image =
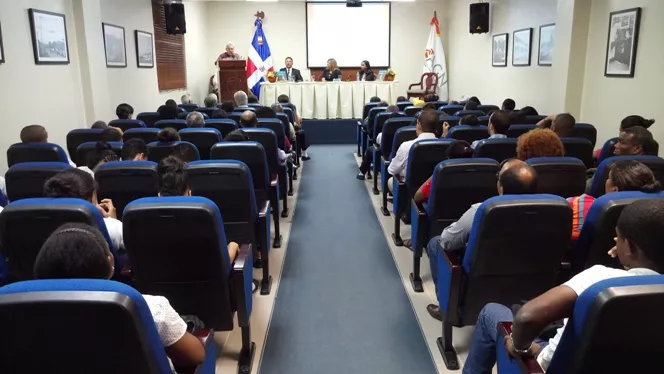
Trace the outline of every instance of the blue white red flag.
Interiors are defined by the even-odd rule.
[[[274,71],[271,54],[262,26],[262,20],[258,17],[255,22],[256,29],[248,54],[246,71],[247,75],[247,83],[250,90],[258,97],[260,93],[260,83],[264,81],[266,76],[269,71]]]

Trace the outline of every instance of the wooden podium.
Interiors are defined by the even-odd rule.
[[[217,63],[219,70],[219,82],[220,100],[223,101],[233,100],[234,93],[240,90],[246,92],[248,91],[246,74],[246,60],[218,60]]]

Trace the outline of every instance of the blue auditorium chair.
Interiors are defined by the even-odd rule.
[[[242,142],[221,142],[214,145],[211,150],[211,160],[237,160],[242,162],[248,166],[251,171],[256,202],[259,207],[265,206],[269,200],[270,202],[275,233],[275,237],[273,243],[274,248],[280,248],[282,238],[280,234],[279,218],[278,189],[277,177],[275,175],[273,180],[270,180],[268,164],[264,148],[260,143],[253,141],[244,141]]]
[[[455,349],[452,345],[452,326],[460,327],[474,324],[481,309],[489,302],[512,305],[538,296],[556,285],[562,262],[570,241],[572,222],[572,210],[568,202],[561,197],[547,194],[507,195],[490,198],[481,204],[475,215],[466,249],[462,251],[443,251],[441,247],[437,253],[438,273],[438,285],[437,296],[443,316],[442,337],[436,340],[448,370],[458,369],[459,365]]]
[[[486,126],[490,125],[489,124],[490,116],[486,116],[486,115],[484,116],[479,116],[478,119],[478,124]]]
[[[571,374],[594,373],[612,374],[633,373],[647,373],[655,371],[661,366],[662,349],[661,340],[664,323],[661,317],[664,313],[664,276],[659,275],[622,277],[603,280],[592,285],[578,296],[561,338],[546,371],[547,374]],[[512,322],[502,322],[498,324],[497,361],[499,374],[536,373],[544,372],[535,358],[513,358],[508,356],[503,339],[512,333]]]
[[[586,168],[582,161],[576,158],[570,157],[538,157],[529,159],[526,162],[536,170],[538,178],[537,189],[537,193],[544,193],[556,195],[567,198],[572,197],[579,196],[584,193],[586,186]]]
[[[199,108],[199,105],[197,104],[179,104],[178,107],[182,108],[188,112],[190,112],[194,111]]]
[[[596,144],[597,136],[597,131],[595,127],[591,124],[583,123],[576,123],[573,128],[572,133],[569,137],[578,138],[583,138],[589,140],[594,148]]]
[[[232,113],[228,113],[228,118],[233,120],[234,121],[238,124],[238,126],[240,125],[240,121],[242,112],[230,112]]]
[[[438,109],[439,108],[443,106],[449,105],[449,102],[447,101],[435,101],[433,102],[429,102],[433,105],[437,111]]]
[[[563,144],[565,152],[565,156],[570,157],[574,157],[580,159],[588,169],[593,167],[593,159],[594,149],[592,144],[589,140],[582,138],[574,138],[568,137],[566,138],[562,138],[560,139]]]
[[[596,199],[590,208],[584,220],[580,235],[571,252],[572,256],[571,262],[573,274],[598,264],[616,268],[622,268],[618,260],[608,256],[607,253],[615,244],[616,233],[615,228],[619,217],[624,207],[640,199],[659,199],[664,198],[664,192],[654,193],[646,193],[638,191],[625,191],[621,192],[613,192],[602,196]]]
[[[234,107],[234,108],[233,112],[236,113],[240,113],[240,114],[244,112],[244,111],[248,111],[255,112],[256,108],[257,107],[249,106],[247,107],[242,108],[238,107]]]
[[[209,117],[213,115],[212,114],[218,110],[220,108],[214,107],[198,107],[193,110],[204,114],[205,114]]]
[[[250,368],[255,346],[251,341],[250,322],[252,307],[252,288],[253,262],[251,245],[242,245],[235,259],[229,257],[221,214],[213,201],[202,197],[160,197],[139,199],[127,206],[124,216],[124,240],[132,265],[132,274],[137,288],[141,293],[166,296],[173,308],[183,315],[195,315],[208,327],[218,331],[232,331],[235,324],[235,312],[237,311],[237,323],[242,331],[242,348],[240,354],[240,369],[243,365]],[[156,235],[145,235],[151,232]]]
[[[446,113],[447,115],[451,116],[460,111],[464,110],[464,107],[461,105],[446,105],[438,108],[438,111],[442,113]]]
[[[118,255],[117,249],[113,245],[105,225],[103,217],[98,208],[85,200],[76,198],[29,198],[10,203],[0,214],[0,241],[2,245],[2,250],[8,262],[11,281],[17,281],[33,279],[33,266],[38,253],[46,239],[60,226],[66,223],[77,222],[89,224],[98,228],[102,233],[115,257],[116,263],[116,276],[122,271],[122,262]]]
[[[9,168],[5,175],[6,183],[7,197],[11,202],[27,198],[44,197],[44,185],[46,181],[61,171],[72,168],[70,164],[65,162],[26,162],[16,164]]]
[[[126,141],[130,139],[135,138],[141,139],[147,144],[152,142],[157,141],[157,137],[161,129],[153,128],[132,128],[134,129],[129,129],[123,133],[123,141]]]
[[[142,121],[145,123],[146,127],[152,128],[156,122],[160,120],[160,114],[157,112],[140,112],[136,117],[137,120]]]
[[[291,104],[287,104],[283,103],[279,105],[282,105],[284,113],[287,115],[290,122],[291,123],[296,124],[294,112],[295,110],[293,105]],[[288,106],[290,105],[291,107]]]
[[[461,117],[468,115],[474,115],[478,117],[486,115],[485,114],[483,111],[479,110],[459,110],[452,115],[456,116]]]
[[[614,138],[608,139],[603,145],[600,151],[597,161],[597,165],[601,164],[601,162],[610,157],[614,156],[615,146],[616,143],[618,143],[618,138],[616,137]]]
[[[283,125],[280,119],[274,118],[258,118],[258,122],[257,127],[260,128],[264,128],[269,129],[275,132],[277,141],[278,148],[286,152],[291,150],[286,149],[285,140],[285,133]]]
[[[369,113],[370,110],[378,106],[379,104],[379,102],[368,102],[364,105],[363,109],[362,120],[366,119],[368,117]]]
[[[53,143],[33,142],[27,143],[16,143],[10,146],[7,151],[7,159],[9,167],[22,162],[69,162],[67,155],[63,148],[58,145]]]
[[[178,131],[182,140],[192,143],[198,148],[201,160],[208,160],[210,157],[210,150],[213,145],[222,140],[222,135],[220,131],[214,128],[185,128]]]
[[[114,281],[91,279],[55,279],[19,282],[0,288],[0,327],[4,340],[13,344],[4,344],[0,358],[0,372],[43,373],[64,373],[71,372],[109,374],[114,373],[137,374],[169,374],[173,372],[148,305],[142,295],[130,286]],[[205,338],[205,362],[195,369],[196,373],[215,374],[217,348],[213,339],[214,330],[199,330],[194,333]],[[245,363],[252,364],[245,358]]]
[[[538,127],[534,124],[512,124],[509,128],[507,134],[508,138],[517,138],[522,135]]]
[[[386,121],[391,118],[402,117],[404,116],[397,112],[381,112],[376,115],[373,123],[368,123],[368,131],[367,133],[372,144],[375,144],[375,141],[378,134],[382,132],[382,129]]]
[[[597,198],[605,194],[605,183],[608,178],[611,166],[617,161],[624,160],[632,160],[640,162],[649,167],[653,172],[656,178],[660,183],[664,183],[664,159],[658,156],[638,155],[640,156],[615,156],[607,158],[600,163],[594,175],[587,194]]]
[[[373,128],[375,123],[375,119],[378,114],[386,111],[387,107],[385,106],[375,106],[369,110],[368,115],[366,121],[366,127],[363,123],[359,124],[363,131],[360,132],[361,154],[364,154],[369,144],[369,138],[372,134]]]
[[[145,123],[143,121],[135,119],[115,119],[117,120],[113,120],[108,123],[109,126],[114,127],[120,128],[123,132],[129,130],[127,129],[136,128],[142,128],[146,127]]]
[[[412,102],[408,101],[404,101],[402,102],[397,102],[396,104],[399,109],[399,111],[401,111],[403,112],[407,107],[412,106]]]
[[[79,145],[76,152],[78,164],[82,166],[87,164],[88,158],[91,152],[95,151],[97,142],[87,142]],[[117,155],[119,159],[121,156],[121,151],[123,146],[123,142],[106,142]]]
[[[476,140],[480,140],[485,139],[489,136],[488,133],[488,126],[476,125],[471,126],[469,125],[458,125],[450,128],[446,138],[451,138],[457,140],[463,140],[471,143]]]
[[[263,273],[263,279],[261,283],[261,294],[266,295],[270,293],[271,285],[271,278],[269,270],[270,212],[270,205],[269,200],[262,200],[261,205],[257,205],[252,179],[252,175],[248,166],[241,161],[231,160],[210,160],[193,162],[186,165],[189,185],[193,195],[208,198],[216,204],[223,218],[225,231],[227,239],[241,244],[251,244],[255,250],[260,250],[261,254]]]
[[[152,142],[147,145],[149,153],[148,158],[151,161],[158,162],[171,155],[176,155],[183,159],[186,162],[196,161],[200,159],[200,155],[198,149],[194,144],[184,141],[164,142],[160,142]]]
[[[263,105],[259,103],[249,103],[246,105],[250,108],[256,108],[263,107]]]
[[[76,151],[79,145],[88,142],[92,142],[103,141],[102,135],[103,129],[91,129],[85,128],[83,129],[75,129],[70,131],[67,135],[66,139],[67,147],[67,151],[72,161],[77,165],[80,161],[77,158]],[[84,161],[80,162],[84,163]]]
[[[170,119],[166,120],[160,120],[154,123],[154,127],[160,129],[168,128],[172,128],[176,130],[177,131],[188,128],[187,127],[186,120],[176,119]]]
[[[484,112],[485,114],[492,110],[500,110],[500,107],[499,107],[495,105],[478,105],[477,108],[477,110]]]
[[[458,125],[461,119],[461,117],[456,116],[452,116],[444,115],[444,114],[439,117],[441,124],[445,122],[447,122],[450,126],[452,128]]]
[[[419,113],[422,111],[422,107],[418,106],[413,106],[411,103],[411,106],[407,106],[403,111],[407,117],[414,117]]]
[[[381,177],[383,204],[381,208],[382,214],[386,216],[390,215],[389,211],[387,207],[388,180],[391,176],[387,170],[392,159],[396,154],[400,146],[403,142],[416,139],[416,126],[406,126],[404,121],[403,126],[395,125],[395,131],[391,137],[390,136],[391,129],[388,128],[388,124],[391,120],[386,123],[383,132],[381,144]]]
[[[517,139],[512,138],[494,139],[487,139],[481,140],[476,146],[473,153],[473,157],[482,158],[489,158],[501,162],[507,159],[514,158],[516,157],[516,151]]]
[[[447,159],[446,152],[449,146],[453,141],[449,139],[430,139],[418,141],[410,148],[408,159],[407,172],[405,178],[398,176],[393,177],[393,196],[394,230],[392,236],[395,245],[400,246],[404,245],[400,233],[400,225],[402,217],[406,217],[410,218],[410,202],[419,188],[432,174],[437,165],[441,162]]]
[[[122,219],[123,212],[126,206],[131,202],[140,198],[157,196],[159,191],[159,178],[157,172],[157,163],[150,161],[118,161],[114,162],[109,162],[99,165],[95,172],[95,180],[97,184],[97,195],[98,199],[111,199],[116,209],[117,218]]]
[[[221,133],[222,139],[232,131],[237,129],[238,127],[237,123],[233,120],[229,118],[222,118],[220,119],[212,119],[204,121],[207,128],[213,128],[217,129]]]
[[[374,174],[373,187],[373,194],[377,195],[380,193],[378,189],[378,181],[377,174],[380,169],[380,161],[385,153],[388,157],[392,152],[392,147],[395,133],[402,127],[410,126],[416,119],[413,117],[394,117],[386,120],[381,129],[382,137],[382,141],[380,146],[374,147],[373,156],[373,170]],[[383,179],[383,188],[386,188],[387,178]],[[375,136],[378,137],[378,132],[375,132]],[[386,207],[386,202],[384,206]]]
[[[443,161],[437,165],[432,174],[432,183],[428,200],[424,205],[411,200],[411,230],[413,257],[413,272],[410,276],[412,286],[415,292],[423,292],[422,281],[420,275],[420,261],[423,250],[434,236],[440,235],[445,228],[459,219],[472,204],[479,203],[497,195],[497,180],[496,176],[500,168],[499,163],[492,159],[459,159]]]

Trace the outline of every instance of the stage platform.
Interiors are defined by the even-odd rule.
[[[326,119],[322,120],[308,119],[303,119],[302,123],[302,127],[305,131],[310,145],[323,144],[357,144],[357,127],[358,119]]]

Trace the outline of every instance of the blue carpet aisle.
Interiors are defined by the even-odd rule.
[[[339,373],[436,373],[435,367],[372,206],[364,185],[355,179],[357,165],[352,154],[352,147],[346,146],[316,146],[300,184],[298,206],[294,218],[288,250],[260,368],[260,374]]]

